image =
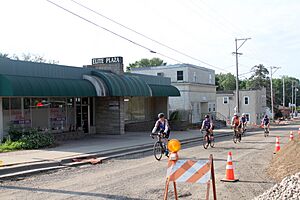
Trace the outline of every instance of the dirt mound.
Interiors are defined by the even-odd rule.
[[[276,153],[270,163],[270,165],[267,171],[269,176],[273,178],[278,181],[281,181],[284,177],[295,174],[299,172],[300,172],[300,142],[299,137],[296,137],[293,141],[289,141],[278,153]]]

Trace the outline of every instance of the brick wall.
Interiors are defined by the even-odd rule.
[[[96,133],[99,134],[124,134],[124,102],[123,98],[119,97],[99,97],[95,99],[95,117]]]

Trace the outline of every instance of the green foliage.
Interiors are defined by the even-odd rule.
[[[23,53],[21,56],[15,55],[17,54],[10,55],[6,53],[0,53],[0,58],[6,58],[16,60],[20,60],[34,62],[42,63],[57,64],[60,62],[56,60],[48,60],[43,57],[43,56],[36,54],[26,53],[28,54]]]
[[[236,79],[234,75],[230,73],[225,74],[221,73],[220,74],[216,74],[216,80],[217,90],[221,91],[223,90],[227,91],[225,90],[235,90],[236,86]]]
[[[5,143],[1,144],[0,147],[0,152],[6,152],[15,150],[19,150],[23,148],[24,143],[21,141],[16,141],[14,142],[10,140],[6,140]]]
[[[23,146],[21,146],[25,149],[36,149],[49,146],[53,144],[54,143],[54,139],[52,135],[47,133],[44,133],[36,132],[31,134],[30,134],[23,137],[22,138],[20,141],[23,142]]]
[[[37,131],[33,129],[25,130],[19,130],[15,128],[13,129],[11,128],[9,132],[9,136],[3,144],[0,144],[0,152],[4,152],[23,149],[36,149],[50,146],[54,144],[54,138],[51,134],[38,132]]]
[[[253,89],[257,89],[266,88],[268,89],[270,84],[269,73],[268,69],[261,64],[257,65],[254,65],[256,66],[252,67],[253,74],[249,79],[247,85],[248,88]]]
[[[36,130],[32,129],[21,129],[23,128],[16,126],[18,127],[10,126],[8,133],[9,135],[9,139],[12,141],[18,141],[23,137],[26,135],[28,135],[36,132]]]
[[[164,66],[168,63],[165,63],[162,59],[158,58],[146,59],[148,58],[144,58],[140,60],[133,63],[130,63],[129,66],[125,67],[127,68],[127,71],[129,71],[133,68],[150,67],[160,66]]]

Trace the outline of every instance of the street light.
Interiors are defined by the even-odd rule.
[[[250,38],[239,38],[241,39],[235,38],[235,52],[232,53],[236,55],[236,112],[238,113],[240,112],[239,103],[239,86],[238,69],[238,55],[242,55],[242,53],[238,53],[238,51],[244,44],[247,40],[252,39]],[[243,41],[240,45],[238,48],[238,41]]]

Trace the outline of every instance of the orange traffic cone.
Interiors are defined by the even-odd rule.
[[[235,182],[239,180],[237,179],[235,179],[234,174],[232,159],[232,154],[230,151],[228,154],[226,169],[226,174],[225,178],[220,181],[229,182]]]
[[[290,141],[294,140],[294,136],[292,130],[290,133],[290,138],[289,139]]]
[[[276,137],[275,151],[274,153],[278,152],[280,149],[279,137]]]

